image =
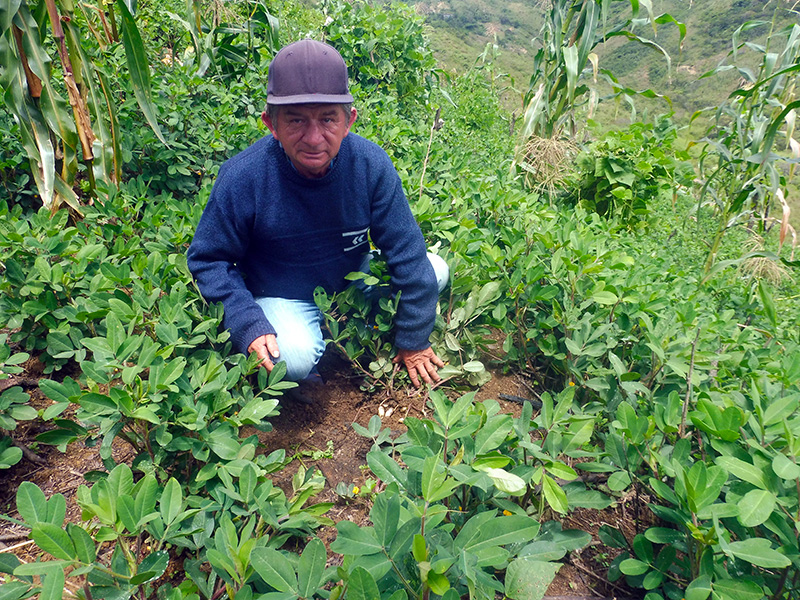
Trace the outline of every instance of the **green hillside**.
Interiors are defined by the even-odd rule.
[[[672,60],[672,69],[668,70],[666,61],[655,51],[636,43],[627,44],[615,39],[599,47],[600,67],[611,70],[622,82],[636,89],[651,88],[672,98],[676,113],[683,115],[708,105],[714,105],[734,88],[736,77],[732,75],[721,85],[719,79],[699,81],[699,77],[723,61],[731,48],[732,35],[744,22],[760,20],[766,23],[749,31],[742,41],[762,41],[774,19],[779,27],[798,21],[797,12],[788,1],[738,0],[654,0],[653,5],[654,14],[667,13],[686,25],[687,33],[683,48],[679,48],[677,27],[667,24],[658,27],[654,37],[652,30],[641,27],[635,31],[645,37],[651,37],[668,52]],[[418,12],[424,15],[430,27],[431,44],[442,68],[460,72],[470,66],[488,43],[496,43],[499,49],[496,71],[509,73],[522,93],[526,89],[543,13],[543,2],[534,0],[506,3],[493,3],[482,0],[423,0],[415,3]],[[630,16],[630,5],[625,1],[615,11],[622,19]]]

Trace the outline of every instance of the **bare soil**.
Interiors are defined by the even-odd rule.
[[[312,406],[288,401],[282,405],[280,415],[272,420],[273,432],[258,432],[265,453],[281,448],[296,458],[288,468],[274,474],[274,483],[291,493],[291,478],[300,465],[321,470],[328,484],[314,501],[335,503],[328,515],[333,521],[348,520],[360,525],[369,524],[369,502],[365,497],[342,498],[334,490],[340,482],[363,487],[371,473],[366,467],[366,455],[373,442],[353,432],[352,422],[366,426],[373,415],[381,413],[384,426],[399,434],[404,430],[403,420],[406,416],[429,417],[425,393],[414,389],[370,394],[360,389],[360,378],[354,376],[347,365],[329,352],[319,366],[326,384],[320,388]],[[39,486],[48,497],[59,492],[67,498],[67,521],[80,523],[80,510],[75,501],[77,488],[86,482],[83,477],[88,471],[104,469],[97,450],[78,443],[70,444],[64,453],[54,447],[35,444],[35,436],[51,426],[40,421],[20,424],[14,435],[17,443],[28,447],[35,452],[7,471],[0,471],[0,513],[16,518],[15,493],[21,482],[30,481]],[[582,529],[593,535],[591,545],[568,556],[548,591],[548,598],[584,598],[637,597],[636,593],[626,587],[608,583],[606,579],[607,564],[615,557],[614,550],[604,547],[597,538],[597,531],[603,523],[622,527],[629,539],[633,538],[638,517],[649,511],[636,511],[643,499],[620,498],[618,502],[604,511],[580,509],[571,512],[562,522],[562,527]],[[500,393],[529,398],[530,390],[520,376],[497,374],[476,393],[479,400],[497,399],[504,411],[519,416],[521,405],[500,399]],[[0,552],[13,552],[25,562],[36,560],[36,548],[28,538],[26,529],[0,519]],[[51,403],[34,384],[41,375],[41,364],[31,358],[23,376],[16,377],[16,384],[22,383],[31,395],[33,406],[41,410]],[[114,446],[114,459],[119,462],[132,460],[133,452],[124,442],[117,440]],[[328,526],[317,533],[327,545],[336,537],[336,529]],[[332,444],[332,456],[314,460],[310,453],[329,450],[329,440]],[[3,388],[13,383],[5,380]]]

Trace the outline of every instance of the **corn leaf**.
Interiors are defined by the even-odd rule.
[[[149,65],[144,45],[132,14],[127,4],[122,0],[117,0],[117,5],[122,15],[121,26],[123,34],[123,43],[136,99],[148,123],[158,138],[163,144],[168,145],[156,118],[156,109],[152,99]]]
[[[0,3],[0,36],[4,35],[12,26],[13,19],[19,9],[21,4],[21,0],[4,0],[4,2]]]
[[[53,85],[53,79],[51,75],[51,60],[41,41],[41,36],[39,28],[35,20],[26,6],[22,6],[17,14],[14,23],[22,32],[23,49],[28,60],[28,64],[33,72],[42,82],[41,110],[49,126],[65,144],[73,148],[77,148],[78,138],[74,121],[68,104],[64,98],[59,95]]]

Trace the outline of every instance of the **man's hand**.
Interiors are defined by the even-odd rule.
[[[279,358],[280,354],[276,337],[273,333],[267,335],[263,335],[255,339],[248,347],[248,352],[255,353],[261,360],[260,365],[264,366],[270,373],[274,367],[274,362]]]
[[[424,350],[408,350],[398,349],[398,353],[393,360],[394,363],[401,363],[405,365],[414,386],[419,388],[421,384],[420,379],[426,383],[430,384],[442,380],[438,374],[437,369],[444,366],[444,363],[433,351],[430,347]]]

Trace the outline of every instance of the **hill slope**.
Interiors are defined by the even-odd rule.
[[[755,41],[766,36],[774,16],[779,28],[797,21],[797,13],[791,11],[792,3],[784,0],[654,0],[653,7],[655,14],[668,13],[687,25],[687,36],[682,50],[678,47],[679,36],[675,26],[663,25],[658,28],[655,39],[672,56],[672,70],[668,71],[666,62],[656,51],[634,43],[624,44],[617,40],[599,46],[600,67],[609,69],[623,82],[636,89],[650,88],[672,98],[676,112],[684,115],[704,106],[717,104],[735,86],[735,76],[721,83],[718,79],[697,81],[700,76],[724,60],[731,47],[732,35],[740,25],[748,21],[761,20],[766,23],[748,32],[745,39]],[[527,87],[537,36],[544,14],[543,2],[539,0],[522,0],[505,3],[491,3],[486,0],[421,0],[415,3],[418,11],[425,15],[431,28],[431,41],[440,63],[447,70],[462,71],[470,66],[489,43],[497,43],[500,53],[496,61],[497,72],[505,72],[514,79],[516,88],[523,93]],[[624,1],[613,11],[621,19],[630,16],[630,5]],[[636,32],[645,37],[653,37],[652,29],[642,27]]]

